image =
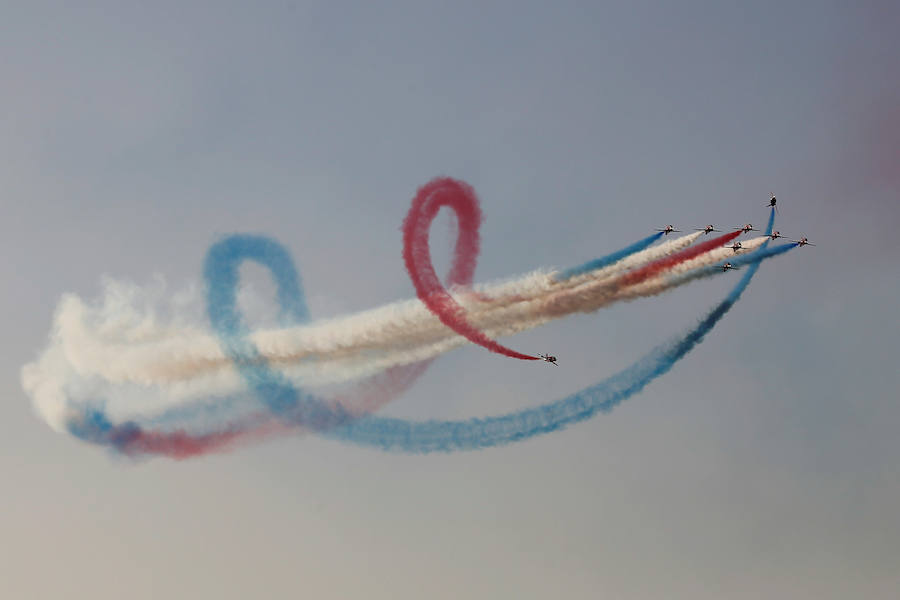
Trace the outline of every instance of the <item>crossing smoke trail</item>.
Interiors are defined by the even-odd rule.
[[[43,412],[79,438],[112,447],[128,455],[159,454],[180,458],[231,447],[236,443],[285,431],[305,430],[388,449],[418,452],[476,448],[505,443],[559,428],[613,406],[664,372],[693,347],[730,307],[714,309],[695,331],[702,331],[659,347],[626,371],[559,402],[505,416],[465,422],[434,422],[416,423],[376,417],[368,414],[415,382],[435,353],[420,352],[419,360],[386,371],[342,399],[320,400],[275,369],[278,361],[262,353],[236,310],[237,267],[243,259],[255,260],[270,269],[277,284],[283,323],[295,323],[306,318],[305,304],[292,262],[280,246],[267,239],[237,235],[211,248],[207,260],[208,312],[222,345],[221,350],[265,409],[260,411],[246,392],[207,396],[207,401],[176,405],[115,422],[108,410],[108,400],[85,397],[78,403],[66,398],[66,385],[49,390],[39,364],[23,368],[23,383],[36,402],[49,396],[56,409]],[[457,286],[456,297],[465,308],[464,319],[502,308],[507,316],[524,306],[546,306],[547,293],[521,297],[528,289],[558,286],[554,293],[579,293],[579,288],[605,282],[607,295],[628,299],[628,292],[652,283],[648,291],[654,293],[693,277],[712,275],[714,271],[709,265],[723,239],[716,239],[683,252],[675,239],[655,248],[647,248],[649,237],[594,263],[594,268],[528,276],[530,283],[509,282],[486,289],[468,291],[474,269],[474,257],[467,265],[464,254],[477,254],[477,225],[479,219],[460,219],[457,255],[448,285]],[[741,281],[745,288],[761,260],[777,253],[765,250],[767,238],[760,249],[740,258],[753,267]],[[459,345],[461,338],[454,335],[430,346]],[[379,389],[365,402],[358,401],[365,389]],[[475,237],[466,233],[474,223]],[[448,305],[436,303],[438,313]]]
[[[738,230],[709,240],[689,249],[682,251],[667,258],[661,259],[625,275],[619,284],[624,287],[639,283],[665,270],[688,261],[714,249],[720,248],[723,244],[730,241],[741,234]]]

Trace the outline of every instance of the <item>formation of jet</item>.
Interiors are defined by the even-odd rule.
[[[558,367],[557,357],[547,354],[539,354],[538,356],[544,361],[552,364]],[[702,231],[705,235],[714,232],[720,232],[712,224],[702,228],[695,228],[695,231]],[[680,232],[680,230],[675,229],[673,225],[667,225],[663,228],[654,230],[667,235],[673,232]],[[807,239],[807,237],[802,237],[798,240],[790,240],[800,246],[816,246]],[[734,266],[731,262],[726,262],[720,266],[723,272],[731,270],[739,270],[739,267]],[[753,231],[759,231],[748,223],[739,228],[741,232],[746,233]],[[740,241],[736,241],[730,246],[725,246],[725,248],[731,248],[734,253],[743,248]],[[774,240],[785,237],[777,229],[769,234],[770,240]],[[777,210],[777,198],[773,193],[767,206]]]

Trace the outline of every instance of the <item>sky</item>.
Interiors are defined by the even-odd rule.
[[[0,345],[0,596],[39,598],[236,598],[299,595],[316,598],[720,598],[894,598],[900,586],[900,409],[897,393],[900,185],[899,8],[892,2],[555,2],[283,3],[4,2],[0,31],[0,257],[2,341]],[[568,429],[497,449],[422,456],[386,453],[309,435],[283,437],[200,459],[131,461],[55,432],[37,417],[21,384],[21,369],[45,348],[61,294],[100,297],[104,277],[144,284],[161,275],[173,291],[201,282],[204,252],[222,233],[251,232],[272,236],[287,247],[300,269],[314,318],[341,315],[415,295],[402,263],[400,225],[416,189],[438,174],[461,178],[478,191],[485,216],[476,280],[488,280],[546,267],[568,267],[619,248],[670,222],[682,228],[764,222],[770,192],[779,198],[777,229],[818,243],[765,263],[744,297],[706,341],[665,376],[618,408]],[[383,413],[418,419],[487,416],[556,399],[603,379],[689,326],[726,294],[734,278],[718,277],[664,296],[565,319],[503,341],[515,347],[559,355],[560,369],[519,363],[470,346],[447,354]],[[439,269],[448,263],[450,238],[439,221],[431,242]]]

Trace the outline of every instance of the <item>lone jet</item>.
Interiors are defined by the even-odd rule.
[[[558,366],[557,359],[557,357],[547,354],[538,354],[544,361],[552,364],[556,366]]]

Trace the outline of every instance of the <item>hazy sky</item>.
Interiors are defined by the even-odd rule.
[[[270,3],[0,2],[0,274],[4,340],[0,348],[0,596],[12,598],[503,598],[895,598],[900,587],[900,409],[898,405],[900,157],[900,9],[893,2],[618,2]],[[486,215],[478,279],[514,275],[541,266],[569,266],[620,247],[669,222],[685,227],[764,222],[769,192],[779,195],[779,230],[817,242],[765,264],[742,301],[705,342],[667,375],[611,413],[563,431],[499,449],[434,456],[397,456],[305,435],[184,462],[157,459],[135,464],[53,432],[35,416],[20,381],[20,369],[46,345],[55,306],[64,291],[96,298],[104,275],[145,284],[160,273],[175,289],[199,280],[205,250],[219,233],[252,231],[274,236],[290,249],[303,275],[314,316],[342,314],[414,295],[400,260],[400,223],[418,186],[440,173],[464,179],[477,189]],[[468,347],[439,359],[417,385],[385,412],[417,418],[489,415],[562,397],[612,373],[687,326],[726,293],[735,278],[724,276],[668,295],[562,321],[505,341],[517,348],[558,354],[561,368],[537,368]],[[446,228],[435,226],[435,255],[447,262]]]

